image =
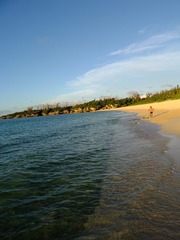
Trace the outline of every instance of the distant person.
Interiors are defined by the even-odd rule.
[[[154,114],[154,109],[151,105],[149,109],[148,108],[149,114],[149,116],[152,118]]]

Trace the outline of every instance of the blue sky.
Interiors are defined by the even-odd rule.
[[[180,16],[179,12],[180,6],[180,0],[63,0],[0,0],[0,108],[0,115],[26,109],[27,107],[56,102],[62,102],[75,103],[79,101],[88,101],[94,99],[98,99],[103,96],[123,98],[128,96],[129,92],[136,91],[142,94],[151,92],[151,93],[171,88],[180,83]]]

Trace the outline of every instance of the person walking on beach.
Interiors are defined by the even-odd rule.
[[[154,107],[153,109],[151,105],[149,109],[148,109],[151,119],[153,117],[154,111]]]

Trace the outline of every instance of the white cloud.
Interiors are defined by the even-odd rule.
[[[120,52],[128,53],[143,52],[144,50],[157,48],[162,51],[152,51],[150,55],[146,54],[137,56],[129,55],[129,58],[122,59],[110,64],[106,64],[103,66],[95,68],[78,77],[73,81],[69,82],[70,93],[60,96],[59,99],[67,99],[67,101],[76,100],[80,100],[83,98],[90,100],[94,98],[98,98],[104,95],[107,95],[123,97],[127,97],[127,92],[132,91],[149,92],[149,85],[157,91],[164,85],[168,86],[169,85],[176,86],[179,82],[180,70],[179,66],[180,60],[180,47],[176,43],[174,48],[172,44],[170,48],[160,48],[165,44],[172,40],[174,41],[180,38],[179,31],[176,32],[166,33],[157,35],[150,38],[141,43],[131,45],[122,51]]]
[[[123,49],[118,50],[110,53],[109,55],[111,56],[120,55],[124,55],[137,53],[141,53],[147,50],[151,50],[156,49],[163,48],[175,41],[180,39],[180,33],[179,28],[178,30],[165,33],[161,34],[155,35],[145,40],[146,41],[138,42],[134,43],[127,47]]]
[[[58,101],[65,102],[71,102],[71,104],[76,103],[80,103],[78,102],[85,101],[87,97],[87,101],[88,100],[93,98],[94,95],[95,97],[96,91],[93,87],[94,86],[91,86],[88,88],[84,86],[83,85],[82,89],[72,89],[72,91],[70,93],[62,94],[54,99],[50,101],[53,102],[60,102]]]
[[[149,56],[144,56],[128,59],[130,60],[121,61],[110,64],[108,64],[100,68],[94,69],[77,78],[75,81],[71,82],[71,86],[75,87],[84,86],[89,86],[102,84],[107,82],[111,82],[111,83],[117,79],[123,76],[131,75],[133,78],[133,74],[138,73],[146,73],[162,71],[179,70],[180,55],[180,51],[177,51],[177,52],[157,54]]]
[[[138,31],[138,34],[144,34],[145,33],[145,29],[142,29]]]
[[[93,97],[104,95],[110,89],[113,95],[122,95],[121,91],[126,88],[126,92],[133,90],[143,89],[143,86],[147,84],[147,89],[149,85],[157,86],[159,80],[159,84],[164,81],[158,77],[161,75],[164,76],[164,80],[168,81],[168,84],[174,81],[178,84],[177,79],[180,75],[179,63],[180,61],[180,51],[169,53],[170,52],[155,55],[139,57],[128,59],[130,60],[116,62],[111,64],[108,64],[102,67],[92,70],[77,78],[75,81],[71,82],[71,87],[74,91],[68,97],[76,97],[76,99],[81,96],[94,98]],[[168,80],[168,74],[171,75],[171,73],[176,74],[177,78]],[[138,85],[140,82],[141,86]],[[151,81],[154,80],[154,82]]]

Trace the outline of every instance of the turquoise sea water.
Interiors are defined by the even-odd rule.
[[[160,135],[158,126],[140,120],[134,114],[116,111],[112,112],[101,112],[20,119],[4,120],[0,121],[0,239],[36,239],[60,239],[64,240],[75,239],[87,240],[98,239],[144,239],[153,240],[179,239],[180,219],[180,210],[179,173],[176,167],[176,162],[168,153],[168,139]]]

